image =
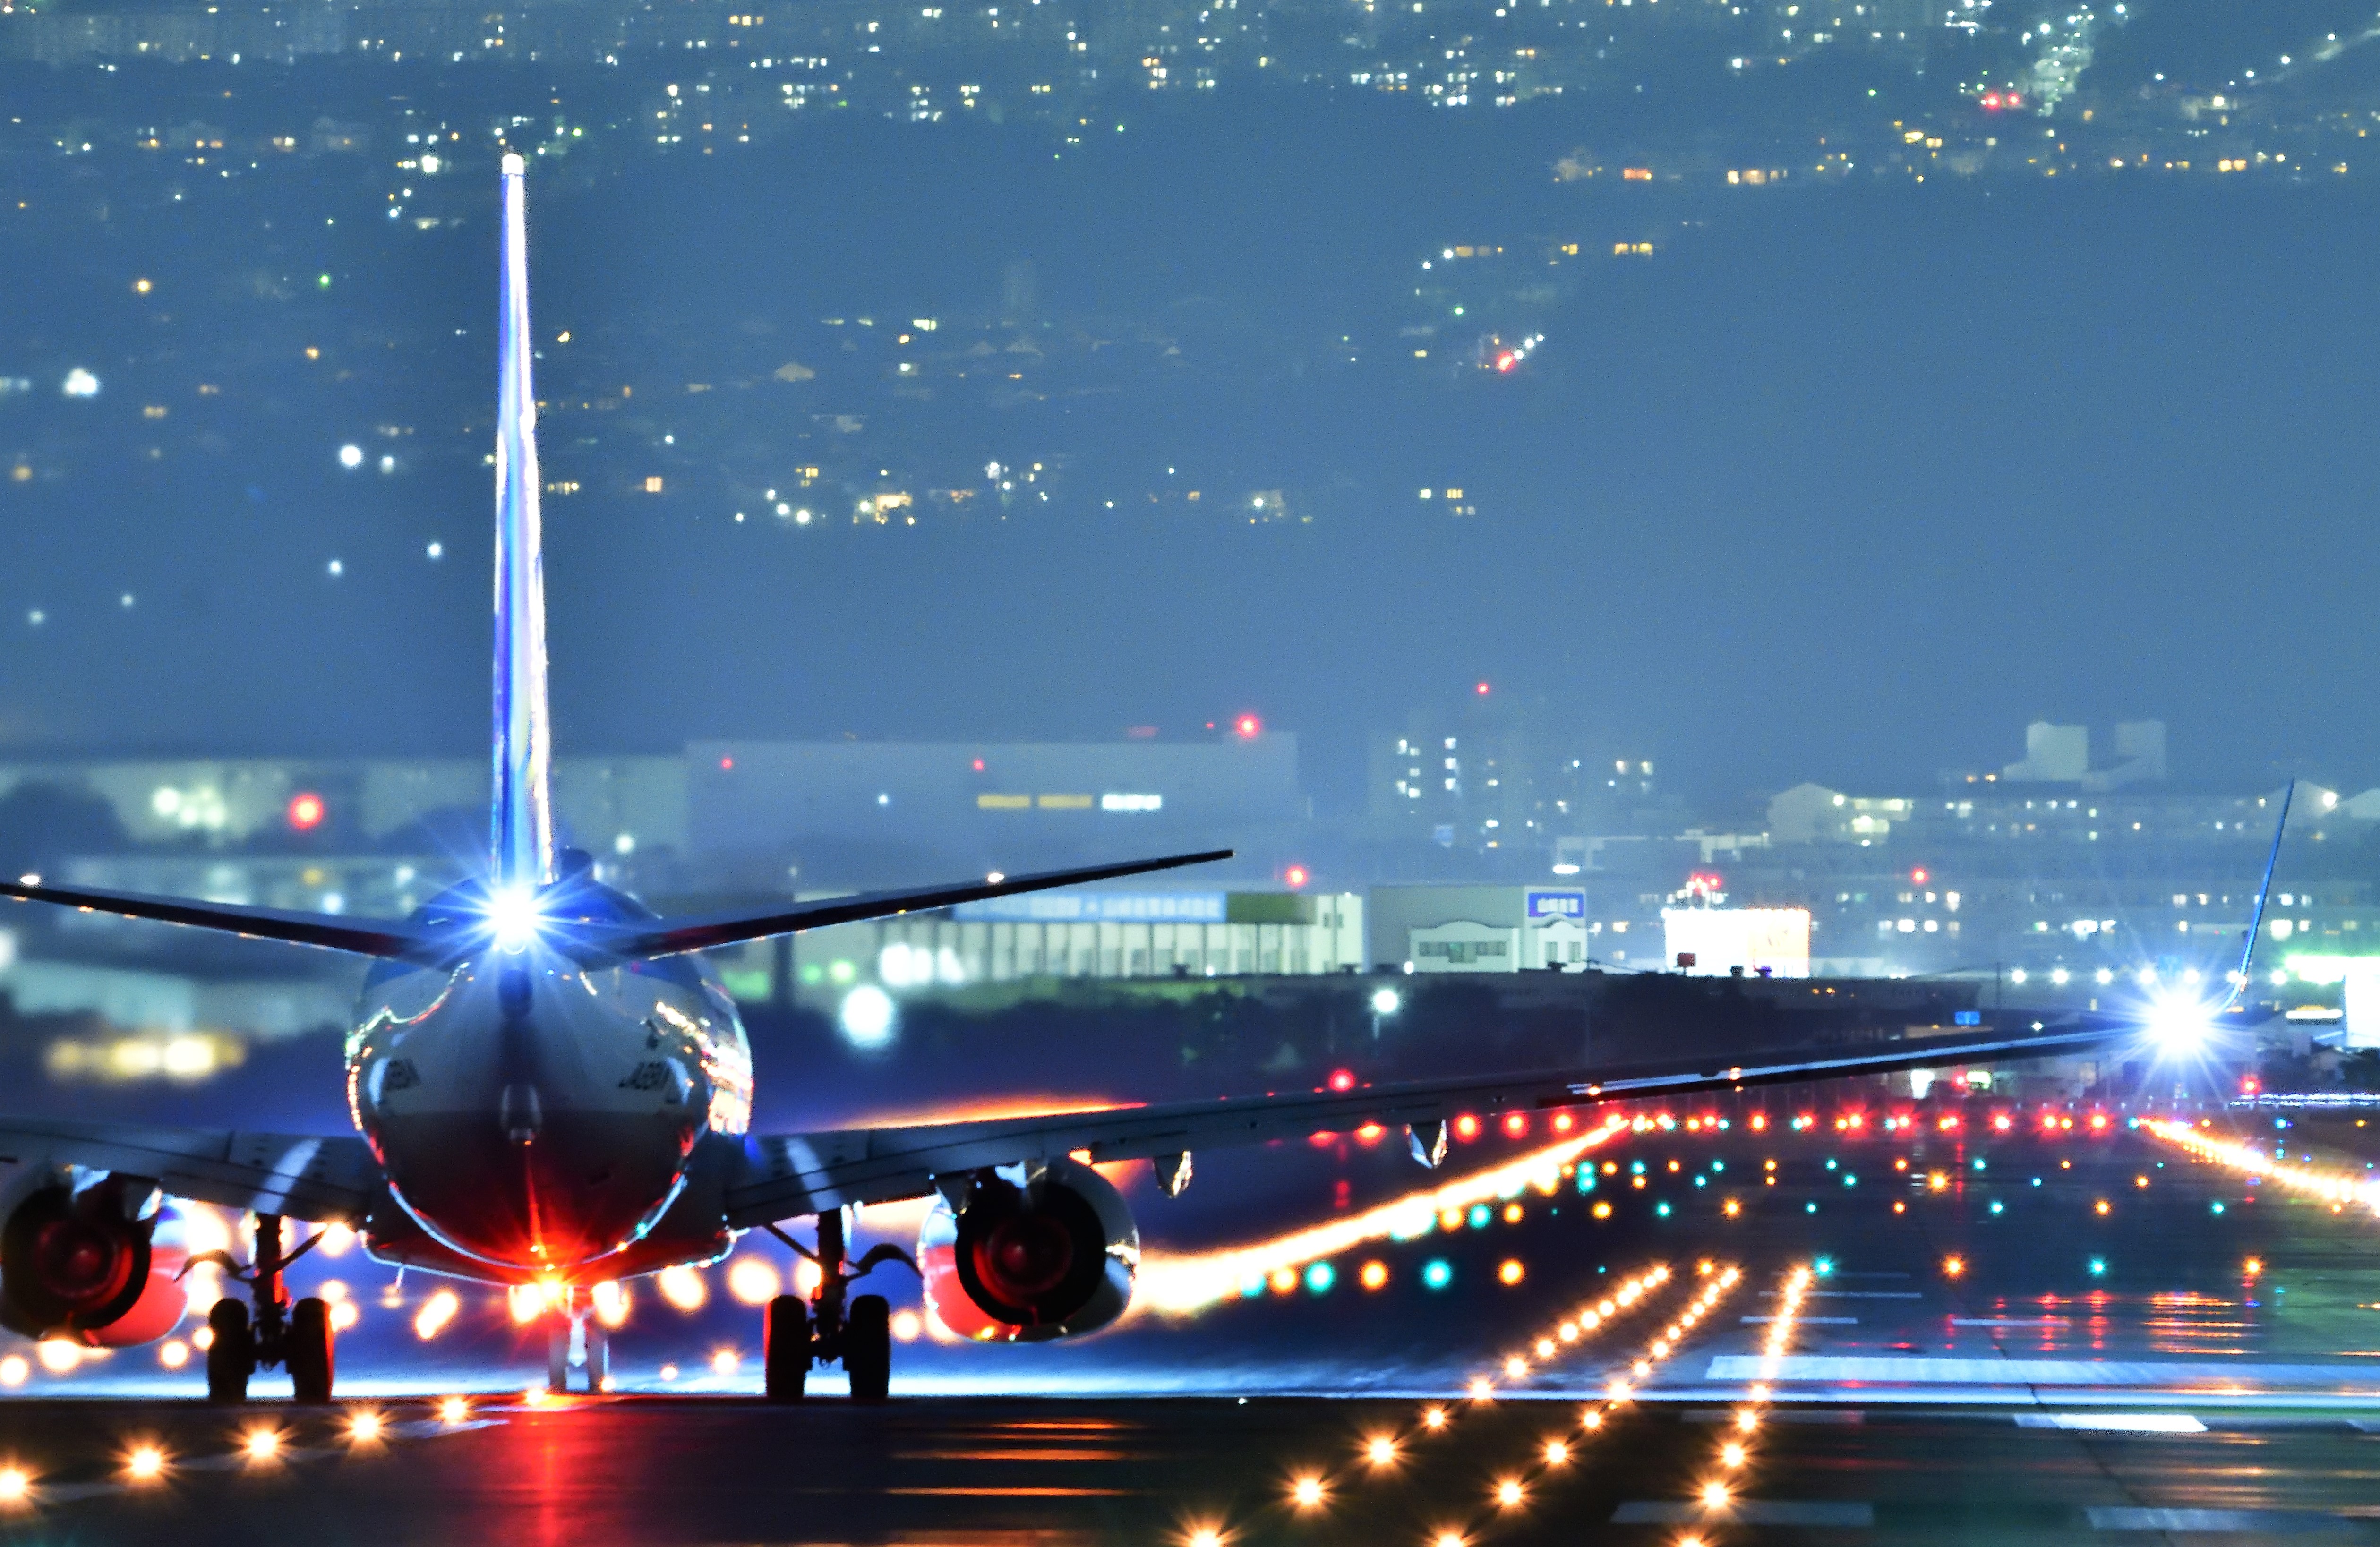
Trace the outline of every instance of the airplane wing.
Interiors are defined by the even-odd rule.
[[[2136,1026],[2111,1021],[2017,1037],[1999,1033],[1899,1041],[1854,1052],[1803,1048],[1599,1070],[1500,1075],[1373,1086],[1344,1093],[1318,1091],[1011,1118],[756,1138],[747,1142],[744,1171],[727,1190],[728,1224],[742,1229],[843,1205],[889,1202],[925,1195],[936,1177],[1087,1151],[1095,1162],[1147,1157],[1356,1127],[1443,1121],[1467,1110],[1488,1119],[1510,1111],[1533,1112],[1611,1100],[1682,1095],[1970,1062],[2025,1059],[2083,1052],[2136,1033]]]
[[[649,959],[847,923],[1231,859],[1234,851],[1219,850],[1088,867],[1002,877],[912,890],[868,893],[797,904],[775,910],[665,920],[589,934],[589,942],[626,959]]]
[[[633,960],[656,958],[841,924],[1230,859],[1232,850],[1221,850],[907,890],[861,894],[767,910],[616,925],[551,917],[543,925],[555,943]],[[367,956],[437,962],[453,958],[458,940],[488,926],[480,920],[428,924],[267,909],[78,887],[55,887],[18,878],[0,881],[0,896],[330,949]]]
[[[396,921],[347,918],[343,915],[283,911],[86,888],[47,886],[22,880],[0,880],[0,898],[52,903],[85,911],[195,926],[251,937],[325,948],[374,957],[405,957],[422,951],[430,938],[426,933]]]
[[[0,1118],[0,1163],[81,1166],[153,1179],[166,1194],[235,1210],[283,1215],[303,1220],[360,1224],[382,1185],[382,1172],[363,1140],[357,1136],[310,1137],[40,1118]]]

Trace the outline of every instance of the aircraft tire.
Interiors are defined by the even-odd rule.
[[[803,1299],[791,1294],[773,1297],[766,1306],[764,1324],[764,1396],[771,1402],[795,1402],[804,1398],[807,1376],[813,1356],[813,1335],[808,1307]]]
[[[246,1303],[227,1298],[217,1300],[207,1314],[211,1340],[205,1355],[209,1401],[225,1404],[246,1401],[249,1378],[254,1369],[254,1337]]]
[[[334,1366],[334,1336],[325,1301],[310,1297],[297,1300],[291,1311],[285,1361],[292,1378],[296,1402],[303,1404],[326,1404],[332,1401]]]
[[[845,1326],[844,1361],[850,1384],[850,1395],[856,1401],[884,1401],[889,1396],[891,1348],[888,1302],[882,1296],[858,1296],[851,1301]]]

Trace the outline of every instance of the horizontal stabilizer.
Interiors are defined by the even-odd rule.
[[[0,881],[0,897],[55,904],[79,909],[330,949],[373,957],[409,957],[423,954],[431,937],[395,921],[348,918],[342,915],[274,910],[84,888],[47,886],[18,881]]]
[[[624,958],[649,959],[743,942],[826,926],[1231,859],[1234,851],[1220,850],[1090,867],[1003,877],[915,890],[870,893],[795,904],[781,909],[665,921],[587,936],[589,944]]]

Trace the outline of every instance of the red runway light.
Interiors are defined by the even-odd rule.
[[[322,796],[310,791],[293,795],[286,806],[286,820],[292,828],[301,832],[312,830],[322,823],[326,814],[326,805]]]
[[[2010,1130],[2013,1125],[2011,1118],[2004,1113],[1995,1115],[1992,1119],[1992,1127],[1997,1131],[2005,1132]]]
[[[1504,1118],[1502,1125],[1507,1135],[1513,1138],[1524,1137],[1528,1130],[1528,1120],[1524,1114],[1515,1112],[1508,1115]]]
[[[1552,1119],[1553,1130],[1558,1133],[1567,1134],[1574,1125],[1575,1118],[1568,1112],[1556,1113]]]
[[[1340,1069],[1332,1071],[1329,1077],[1328,1082],[1330,1090],[1339,1093],[1348,1092],[1354,1088],[1356,1080],[1351,1070]]]
[[[1749,1120],[1749,1125],[1754,1131],[1764,1131],[1767,1124],[1767,1119],[1764,1114],[1754,1114]]]
[[[1469,1141],[1477,1138],[1481,1129],[1480,1119],[1474,1115],[1465,1113],[1457,1117],[1453,1125],[1456,1137],[1461,1140]]]

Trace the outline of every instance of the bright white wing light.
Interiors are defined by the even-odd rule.
[[[535,894],[524,888],[506,888],[493,892],[489,900],[488,914],[499,946],[507,952],[518,953],[524,950],[540,931],[543,919]]]
[[[2196,1053],[2204,1049],[2213,1033],[2213,1006],[2192,997],[2162,995],[2150,1002],[2145,1023],[2146,1033],[2161,1053],[2170,1056]]]

